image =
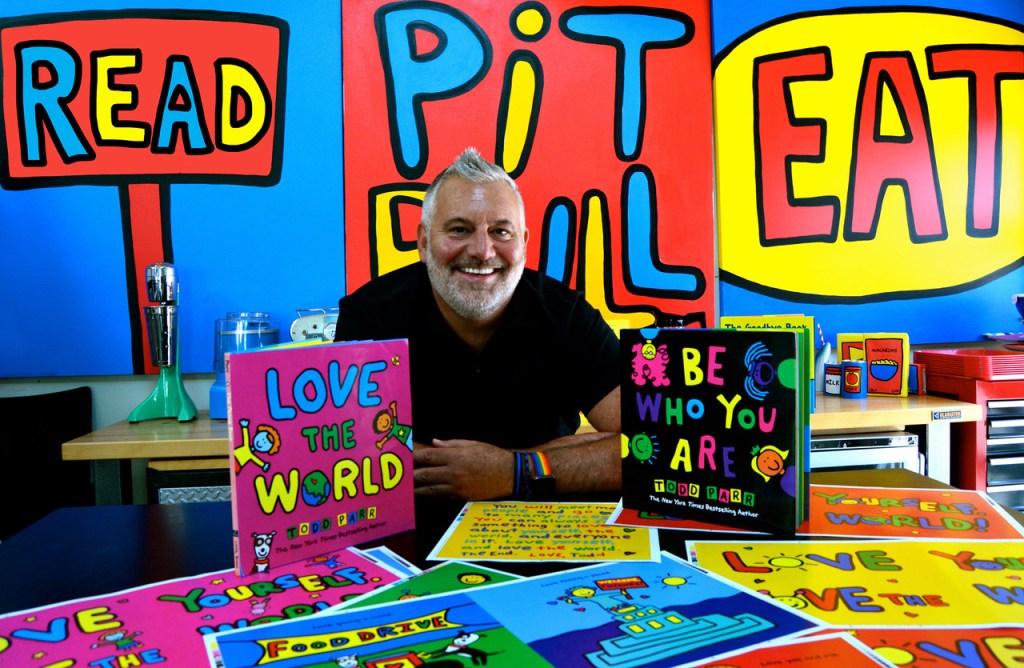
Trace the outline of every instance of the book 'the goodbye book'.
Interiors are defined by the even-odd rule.
[[[804,356],[807,335],[804,331],[678,328],[626,330],[621,331],[623,460],[623,507],[678,518],[777,533],[793,533],[806,515],[808,477],[806,467],[809,425],[807,396],[809,385]]]
[[[237,573],[246,575],[414,528],[411,405],[408,348],[406,340],[396,340],[274,347],[227,355],[226,367],[235,563]]]

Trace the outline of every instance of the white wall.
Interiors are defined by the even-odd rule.
[[[143,376],[103,376],[0,379],[0,397],[25,396],[65,390],[85,385],[92,388],[93,398],[93,428],[98,429],[126,419],[130,412],[147,398],[156,386],[157,375]],[[209,410],[209,390],[214,380],[214,374],[185,375],[184,382],[186,391],[198,410]]]

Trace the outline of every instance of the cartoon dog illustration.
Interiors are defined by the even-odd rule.
[[[470,647],[471,644],[476,642],[481,638],[477,633],[461,631],[445,649],[445,653],[470,658],[473,665],[486,665],[489,654],[476,648]]]
[[[277,531],[272,531],[268,533],[258,533],[254,532],[251,534],[254,540],[254,547],[253,547],[255,558],[253,567],[250,573],[261,573],[269,571],[270,565],[269,558],[272,541]]]

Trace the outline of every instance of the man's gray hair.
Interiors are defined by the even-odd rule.
[[[476,148],[468,147],[457,157],[453,163],[439,174],[430,185],[425,194],[422,207],[421,222],[428,230],[434,218],[436,207],[436,192],[448,178],[456,176],[477,184],[492,182],[500,182],[506,184],[513,192],[516,198],[522,223],[525,228],[525,211],[522,197],[516,183],[508,173],[501,167],[484,159]]]

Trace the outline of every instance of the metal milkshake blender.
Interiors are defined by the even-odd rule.
[[[144,306],[146,318],[150,353],[153,364],[159,368],[157,386],[149,396],[128,415],[128,422],[136,422],[156,418],[175,417],[180,421],[188,421],[196,418],[197,412],[194,404],[186,392],[178,364],[179,342],[177,303],[178,288],[173,265],[165,263],[157,263],[146,267],[146,278],[147,294],[150,301],[156,304]]]

